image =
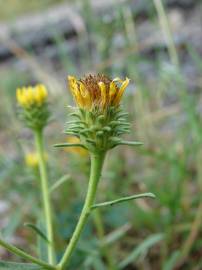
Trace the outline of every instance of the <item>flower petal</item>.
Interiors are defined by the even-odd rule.
[[[101,93],[101,106],[105,107],[107,100],[106,90],[106,86],[103,82],[99,82],[98,85],[100,89]]]
[[[87,90],[82,82],[79,82],[79,86],[81,87],[79,87],[81,95],[85,104],[85,108],[86,107],[90,109],[91,105],[91,97],[89,91]]]
[[[115,98],[113,102],[115,104],[113,105],[117,105],[119,104],[123,94],[125,90],[128,85],[130,80],[128,80],[130,79],[126,77],[125,82],[124,80]]]
[[[109,102],[112,103],[114,99],[117,92],[117,88],[115,82],[114,84],[114,80],[110,83],[109,98]]]

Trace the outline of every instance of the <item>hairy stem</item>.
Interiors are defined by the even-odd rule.
[[[44,152],[43,139],[42,132],[42,130],[35,131],[35,142],[39,160],[39,167],[41,182],[41,187],[43,204],[44,216],[46,229],[47,237],[50,243],[48,245],[48,262],[52,264],[54,264],[55,261],[54,244],[53,228],[52,223],[52,213],[51,209],[50,200],[49,190],[47,173],[46,164],[44,156]]]
[[[71,256],[74,250],[75,249],[81,234],[88,219],[89,215],[92,210],[92,206],[94,202],[95,197],[98,183],[100,178],[105,155],[105,153],[99,153],[97,154],[91,154],[91,167],[89,183],[86,197],[84,205],[79,219],[73,234],[68,245],[64,254],[58,266],[60,270],[63,270],[67,268],[65,268],[68,264]]]

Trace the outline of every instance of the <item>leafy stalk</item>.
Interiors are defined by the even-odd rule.
[[[74,232],[72,236],[64,254],[58,266],[58,269],[63,270],[65,269],[69,262],[69,260],[76,246],[82,232],[90,214],[92,210],[92,206],[94,202],[96,194],[97,187],[100,177],[105,155],[105,153],[94,153],[96,154],[91,153],[91,167],[89,183],[86,197],[84,205],[79,219]]]

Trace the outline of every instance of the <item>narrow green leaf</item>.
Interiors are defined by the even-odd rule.
[[[14,234],[17,228],[20,224],[22,217],[22,211],[19,211],[22,209],[15,209],[15,211],[16,212],[12,213],[11,218],[8,223],[6,227],[4,229],[3,227],[2,233],[3,237],[7,238],[8,237],[9,237]]]
[[[10,262],[0,261],[0,270],[42,270],[46,269],[42,267],[37,265],[25,263],[20,263]]]
[[[135,247],[135,248],[128,257],[125,258],[119,265],[119,269],[123,269],[129,265],[130,263],[134,263],[143,253],[145,255],[151,247],[158,243],[158,242],[163,240],[164,236],[164,234],[160,233],[156,234],[154,234],[145,239],[139,246]]]
[[[67,135],[69,135],[77,137],[78,135],[78,133],[77,132],[73,132],[68,130],[67,132],[67,130],[63,132]]]
[[[39,235],[38,234],[37,241],[37,247],[38,255],[40,259],[46,262],[48,262],[48,250],[47,252],[48,246],[46,241],[44,241],[44,239]],[[46,227],[44,223],[44,217],[42,213],[39,213],[38,221],[37,222],[37,226],[40,230],[41,231],[44,233],[45,233],[46,229],[45,230]]]
[[[131,225],[130,224],[126,224],[121,227],[113,231],[109,234],[105,236],[104,237],[101,241],[101,243],[99,243],[103,246],[110,245],[117,241],[125,235],[131,227]]]
[[[112,206],[118,203],[125,202],[127,201],[136,199],[149,197],[150,198],[155,198],[155,195],[152,193],[141,193],[143,194],[138,194],[130,196],[124,197],[111,201],[104,202],[102,203],[95,204],[90,208],[95,209],[100,207],[111,206]]]
[[[59,188],[62,184],[69,180],[70,180],[70,175],[65,175],[63,176],[54,183],[50,188],[50,192],[51,194],[54,190],[55,192],[55,189]]]
[[[85,122],[80,120],[71,120],[73,121],[69,121],[65,122],[66,125],[77,124],[85,124]]]
[[[99,254],[95,255],[94,254],[92,255],[93,254],[87,256],[85,261],[84,262],[84,268],[87,269],[93,269],[91,268],[98,270],[106,270],[106,266],[103,264],[102,259],[97,255]]]
[[[69,116],[71,116],[76,117],[80,119],[80,116],[76,113],[70,113]]]
[[[103,263],[102,259],[98,257],[94,257],[93,261],[92,262],[92,266],[95,266],[93,268],[97,270],[106,270],[106,268],[104,264]]]
[[[47,237],[36,225],[30,223],[26,223],[23,225],[31,229],[36,233],[48,243],[50,243]]]
[[[121,145],[135,146],[140,146],[144,144],[142,142],[134,141],[122,141],[118,144]]]
[[[175,250],[164,264],[163,269],[164,270],[172,270],[174,269],[176,264],[178,260],[180,255],[180,251],[178,249],[176,252]]]
[[[85,149],[87,148],[82,144],[78,143],[62,143],[60,144],[56,144],[52,146],[59,148],[60,147],[81,147]]]

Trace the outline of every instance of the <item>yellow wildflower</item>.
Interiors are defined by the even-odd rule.
[[[38,162],[38,157],[37,153],[30,153],[26,154],[25,158],[25,162],[28,167],[32,167],[33,168],[38,166],[39,160]]]
[[[68,76],[69,87],[76,102],[79,107],[90,111],[94,108],[98,108],[102,111],[110,106],[115,106],[115,107],[119,105],[123,94],[125,90],[129,83],[129,79],[127,78],[123,81],[118,78],[111,80],[107,76],[98,74],[99,75],[89,75],[82,79],[78,80],[72,76]]]
[[[20,105],[25,108],[28,108],[33,105],[39,106],[43,105],[47,98],[48,92],[47,94],[47,90],[45,86],[41,84],[40,84],[33,87],[29,86],[30,87],[25,87],[19,88],[17,89],[16,94],[17,100]]]
[[[30,167],[34,168],[38,166],[39,165],[39,161],[38,154],[35,152],[29,152],[31,153],[27,153],[25,156],[25,162],[28,167]],[[45,160],[48,160],[48,156],[47,153],[43,153],[45,154],[43,155]]]

